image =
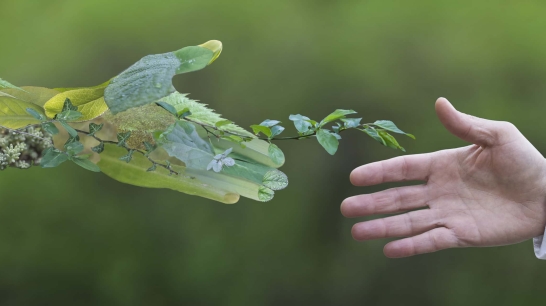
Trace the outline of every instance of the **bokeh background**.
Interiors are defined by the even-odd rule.
[[[534,258],[531,242],[500,248],[450,250],[407,259],[391,260],[382,255],[383,241],[359,243],[352,240],[349,229],[357,220],[343,219],[338,208],[343,199],[354,194],[373,192],[389,186],[359,188],[349,185],[349,171],[362,164],[396,156],[401,153],[381,146],[357,131],[345,134],[338,153],[331,157],[313,140],[280,143],[288,159],[282,170],[289,175],[291,185],[266,204],[243,199],[236,205],[225,205],[176,192],[133,187],[68,164],[56,169],[6,170],[0,174],[0,305],[533,305],[543,304],[546,279],[546,264]],[[400,138],[409,155],[466,145],[444,130],[434,114],[434,100],[446,95],[460,110],[482,117],[513,122],[542,152],[546,152],[545,128],[546,94],[546,1],[415,0],[307,1],[283,0],[241,1],[139,1],[135,0],[51,1],[0,0],[0,76],[14,84],[53,87],[95,86],[112,77],[145,55],[166,52],[218,38],[225,44],[221,58],[203,71],[174,77],[178,90],[204,102],[244,127],[267,118],[287,120],[288,115],[299,113],[319,119],[337,108],[353,108],[367,120],[389,119],[418,137],[416,141]]]

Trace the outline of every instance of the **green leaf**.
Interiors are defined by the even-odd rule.
[[[268,150],[269,156],[275,164],[280,165],[284,164],[285,160],[285,158],[284,154],[280,148],[276,145],[274,144],[270,144]]]
[[[359,126],[362,119],[363,118],[342,118],[341,121],[345,123],[344,124],[345,128],[355,128]]]
[[[208,48],[216,49],[219,44],[212,44],[204,47],[198,46],[186,47],[174,52],[146,56],[114,78],[106,88],[104,92],[104,96],[106,103],[114,115],[115,114],[131,108],[148,104],[165,97],[175,91],[172,85],[172,79],[174,75],[199,70],[207,66],[220,53]]]
[[[177,67],[176,74],[186,73],[195,71],[200,70],[204,68],[212,62],[215,55],[211,49],[205,47],[197,46],[188,46],[174,52],[174,55],[179,59],[180,63],[179,67]]]
[[[177,112],[178,117],[182,119],[187,117],[188,116],[192,115],[191,111],[187,107]]]
[[[384,140],[387,146],[392,148],[395,149],[399,149],[404,152],[405,152],[405,149],[399,145],[399,144],[395,138],[384,130],[379,130],[378,133],[380,137]]]
[[[2,91],[0,91],[0,97],[4,96],[6,97],[15,98],[16,100],[16,97]]]
[[[44,168],[49,168],[56,167],[65,162],[69,159],[68,155],[65,153],[53,148],[48,148],[50,149],[47,149],[40,162],[41,167]]]
[[[259,200],[263,202],[267,202],[274,198],[274,191],[264,186],[261,186],[259,189],[258,194]]]
[[[82,116],[82,114],[80,112],[72,110],[66,110],[57,115],[56,119],[66,121],[74,121],[81,118]]]
[[[131,108],[145,105],[158,100],[168,95],[174,91],[172,84],[172,79],[181,63],[179,59],[172,53],[150,55],[146,56],[113,79],[104,91],[104,95],[105,101],[113,114],[121,112]]]
[[[57,127],[51,122],[44,122],[46,123],[42,123],[42,128],[43,130],[51,135],[55,135],[59,133],[59,131]]]
[[[406,133],[399,129],[392,121],[384,120],[380,120],[375,122],[374,121],[374,125],[381,128],[395,133],[407,135],[409,137],[413,139],[415,139],[415,136],[411,134]]]
[[[61,120],[58,121],[68,133],[69,135],[73,137],[77,137],[78,136],[78,132],[73,128],[66,122]]]
[[[146,141],[143,142],[143,143],[145,147],[145,149],[148,154],[155,150],[156,148],[156,146]]]
[[[131,131],[127,131],[129,132],[122,133],[118,133],[117,136],[118,142],[117,146],[124,147],[126,145],[126,141],[128,140],[131,135]]]
[[[308,132],[311,127],[312,127],[312,123],[308,122],[311,120],[308,117],[298,114],[296,115],[291,115],[289,116],[289,120],[293,121],[295,126],[298,131],[299,132],[303,134],[304,133]]]
[[[96,165],[96,164],[85,158],[75,157],[77,158],[72,159],[73,162],[83,168],[90,171],[97,172],[101,172],[99,166]]]
[[[70,144],[68,143],[76,142],[80,141],[80,137],[78,135],[74,136],[69,135],[69,136],[66,142],[65,141],[65,145]]]
[[[134,150],[129,150],[126,154],[119,158],[119,160],[124,161],[127,163],[128,163],[132,160],[133,156]]]
[[[26,86],[21,87],[24,91],[17,89],[3,89],[2,92],[16,99],[34,104],[43,108],[44,104],[50,99],[59,93],[59,91],[52,89],[42,87]]]
[[[75,158],[84,159],[88,159],[94,154],[88,153],[90,154],[81,154],[77,156],[73,157]]]
[[[89,124],[89,136],[93,136],[103,128],[104,124],[105,123],[97,124],[96,124],[92,122],[90,123]]]
[[[69,156],[73,156],[79,154],[84,149],[84,145],[80,142],[76,141],[68,143],[67,142],[64,147]]]
[[[217,128],[233,123],[232,121],[228,120],[222,120],[217,122],[216,121],[215,125]]]
[[[264,175],[263,180],[263,185],[273,190],[281,190],[287,187],[288,185],[288,179],[286,175],[282,172],[278,170],[274,169],[274,170],[269,171]]]
[[[103,152],[104,150],[104,142],[100,142],[99,145],[95,146],[91,148],[92,151],[99,154]]]
[[[276,125],[276,126],[271,127],[271,138],[277,136],[282,133],[285,129],[284,127]]]
[[[278,121],[279,120],[273,120],[267,119],[265,120],[261,123],[260,124],[261,126],[272,127],[282,122]]]
[[[24,91],[24,90],[4,80],[0,78],[0,89],[4,89],[8,88],[15,89],[19,90]]]
[[[345,116],[350,114],[354,114],[357,113],[353,110],[348,110],[338,109],[326,117],[320,122],[319,126],[323,126],[328,123],[342,118],[345,118]]]
[[[44,111],[41,107],[29,102],[27,102],[5,96],[0,96],[0,126],[6,127],[12,129],[18,129],[24,127],[28,125],[40,124],[42,120],[38,120],[27,112],[27,109],[32,109],[41,115],[45,115]]]
[[[61,111],[61,112],[72,111],[76,111],[78,110],[77,106],[74,106],[69,98],[65,98],[63,103],[63,107]]]
[[[322,129],[320,129],[317,133],[317,139],[318,141],[329,154],[334,155],[336,152],[338,148],[339,144],[338,140],[333,134],[326,130]]]
[[[169,112],[170,113],[178,117],[178,115],[176,109],[171,105],[165,102],[156,102],[157,105],[163,108]]]
[[[252,125],[250,126],[256,135],[257,135],[261,132],[262,133],[267,137],[269,138],[272,136],[272,132],[270,128],[265,126],[259,125]]]
[[[74,136],[69,135],[69,136],[66,142],[65,141],[65,145],[70,144],[68,143],[76,142],[80,141],[80,137],[78,135]]]
[[[386,142],[381,137],[378,133],[376,129],[372,127],[367,127],[363,129],[360,130],[364,132],[375,140],[384,145],[385,146],[387,146]]]
[[[156,170],[157,168],[157,164],[153,163],[151,167],[146,170],[147,172],[151,172]]]
[[[288,184],[288,178],[284,173],[276,169],[263,165],[248,161],[241,160],[238,156],[233,155],[238,159],[232,167],[223,167],[222,173],[229,176],[238,177],[250,181],[255,182],[256,184],[265,186],[273,190],[280,190],[286,188]]]
[[[26,108],[26,112],[30,114],[32,116],[38,120],[42,121],[46,119],[45,115],[42,114],[38,112],[32,108],[28,107],[30,108]]]
[[[226,139],[226,140],[238,143],[244,142],[244,139],[242,137],[235,135],[230,135],[226,136],[222,136],[222,139]]]
[[[108,108],[104,99],[104,92],[110,81],[104,83],[94,87],[69,89],[59,93],[48,100],[44,105],[46,115],[50,118],[54,118],[55,115],[67,110],[79,111],[83,116],[78,120],[83,121],[88,121],[100,116],[106,112]],[[70,104],[71,105],[67,105],[67,99]]]
[[[186,167],[173,165],[174,170],[182,174],[177,176],[170,176],[166,169],[160,168],[152,172],[145,171],[150,168],[150,163],[147,158],[139,154],[135,155],[131,163],[127,164],[117,158],[123,154],[125,150],[112,144],[106,144],[105,151],[101,156],[101,160],[98,164],[103,173],[120,182],[142,187],[155,188],[166,188],[192,195],[196,195],[227,204],[232,204],[237,202],[239,198],[238,194],[215,186],[209,182],[204,182],[195,176],[212,177],[210,175],[219,176],[207,171],[202,171],[197,174],[186,173]],[[192,198],[184,198],[188,201]]]
[[[169,155],[176,158],[185,163],[186,167],[196,169],[205,170],[215,155],[213,150],[210,144],[199,136],[193,124],[185,121],[179,121],[174,127],[172,131],[166,134],[163,138],[160,137],[155,140]]]

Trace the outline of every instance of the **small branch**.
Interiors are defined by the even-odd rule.
[[[103,140],[94,135],[91,135],[89,132],[77,129],[75,129],[77,132],[85,135],[91,137],[100,142],[112,144],[118,144],[118,142],[113,141]]]
[[[186,117],[180,120],[185,120],[193,123],[203,127],[207,133],[207,135],[210,134],[214,135],[217,139],[219,136],[213,132],[208,129],[209,128],[217,131],[244,138],[248,138],[249,136],[242,135],[233,132],[222,130],[215,126],[210,125],[195,121]],[[255,137],[258,139],[267,141],[286,140],[299,140],[316,136],[316,132],[306,135],[302,135],[286,137],[271,138],[271,139],[264,137]],[[361,125],[365,128],[373,123],[366,123]],[[345,128],[341,128],[339,132],[346,130]]]
[[[141,154],[149,160],[153,165],[162,167],[169,171],[171,175],[172,174],[179,175],[180,173],[172,169],[169,165],[160,163],[156,161],[149,157],[147,152],[137,149],[132,149],[136,152]],[[100,142],[112,144],[118,144],[118,142],[112,141],[103,140],[94,135],[90,135],[90,133],[86,131],[75,129],[77,132],[85,135],[91,137]],[[125,149],[130,150],[132,150],[131,149],[125,146],[124,147]]]

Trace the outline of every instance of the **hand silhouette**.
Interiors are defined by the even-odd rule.
[[[341,206],[341,213],[347,217],[358,217],[380,214],[408,212],[389,217],[358,223],[353,226],[352,234],[355,239],[361,241],[381,238],[407,237],[388,243],[383,250],[387,257],[397,258],[432,252],[448,248],[497,246],[517,243],[543,234],[546,226],[546,160],[521,133],[511,123],[486,120],[458,112],[445,98],[439,98],[436,103],[436,112],[443,125],[454,135],[474,145],[424,154],[403,156],[358,167],[350,175],[351,182],[358,186],[367,186],[396,181],[425,181],[425,184],[390,189],[371,194],[359,195],[345,199]]]

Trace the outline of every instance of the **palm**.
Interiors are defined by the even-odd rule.
[[[544,201],[546,192],[546,166],[543,157],[512,125],[475,118],[462,114],[450,113],[450,109],[440,105],[439,116],[449,130],[460,137],[478,144],[461,148],[420,155],[406,156],[363,166],[352,172],[351,179],[356,185],[373,185],[385,182],[412,180],[425,180],[427,184],[391,189],[373,194],[356,196],[345,200],[342,206],[342,213],[349,217],[364,216],[374,214],[402,212],[428,206],[428,208],[390,217],[359,223],[353,227],[353,236],[358,240],[365,240],[390,237],[411,237],[389,243],[384,250],[389,257],[402,257],[454,247],[499,245],[515,243],[540,235],[546,223],[546,205]]]
[[[477,145],[437,153],[438,165],[433,168],[428,184],[431,198],[429,206],[445,219],[445,226],[452,229],[461,245],[480,246],[500,245],[519,242],[538,235],[543,231],[543,216],[546,206],[540,201],[544,194],[542,186],[544,169],[536,166],[542,164],[542,156],[537,152],[521,151],[521,144],[515,142],[498,147],[483,149]],[[526,156],[522,161],[512,160],[512,156]],[[534,159],[535,163],[529,162]]]

